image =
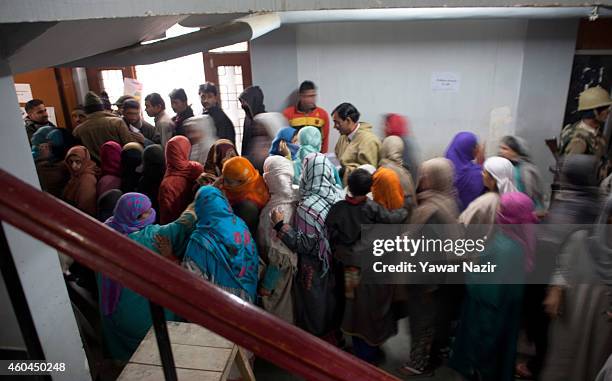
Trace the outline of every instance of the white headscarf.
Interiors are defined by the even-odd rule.
[[[190,160],[199,162],[203,165],[205,165],[208,155],[208,153],[211,147],[218,139],[216,133],[216,129],[213,118],[208,115],[198,115],[185,120],[183,124],[187,136],[190,140],[192,146],[190,156]],[[202,136],[196,141],[192,141],[190,134],[193,130],[193,133]]]
[[[257,115],[253,118],[255,122],[261,124],[266,130],[270,138],[274,138],[281,129],[290,125],[287,120],[282,113],[274,112],[267,112],[265,113],[261,113]]]
[[[288,222],[292,221],[299,197],[299,187],[292,184],[293,170],[293,162],[282,156],[274,155],[267,158],[263,165],[264,172],[263,177],[270,193],[270,198],[267,204],[261,211],[258,227],[257,242],[260,247],[267,248],[275,246],[280,246],[284,247],[276,237],[276,233],[272,228],[270,213],[277,207],[281,209],[284,215],[284,221]]]
[[[519,192],[514,183],[515,176],[513,163],[506,159],[498,156],[494,156],[487,159],[484,163],[484,168],[496,181],[499,194],[500,195],[511,192]]]

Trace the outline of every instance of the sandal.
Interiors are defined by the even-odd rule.
[[[434,371],[431,369],[426,368],[424,369],[419,369],[415,367],[411,366],[411,364],[409,363],[404,363],[398,370],[399,373],[404,376],[411,377],[431,377],[434,375]]]
[[[515,378],[519,379],[530,380],[534,379],[533,373],[530,371],[526,363],[525,362],[521,362],[516,364],[515,369]]]

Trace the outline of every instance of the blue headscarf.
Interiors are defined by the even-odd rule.
[[[33,134],[31,142],[32,144],[32,151],[33,157],[36,161],[40,155],[40,144],[46,143],[50,143],[51,147],[51,157],[48,158],[49,161],[53,161],[63,159],[62,151],[64,142],[63,141],[63,136],[60,130],[52,126],[48,125],[40,128]]]
[[[186,250],[185,259],[189,259],[195,263],[209,281],[238,296],[242,297],[246,294],[251,302],[255,302],[258,272],[258,255],[255,243],[245,222],[234,214],[227,199],[218,188],[211,186],[204,186],[197,193],[195,203],[195,209],[198,220],[196,228],[192,234]]]
[[[474,158],[474,150],[478,142],[476,135],[470,132],[459,132],[453,139],[446,152],[446,158],[450,160],[454,165],[455,175],[454,185],[458,193],[460,204],[460,209],[463,210],[475,199],[484,193],[485,189],[482,176],[482,166],[473,162]]]
[[[291,153],[291,159],[295,160],[298,151],[300,147],[298,144],[293,144],[292,141],[296,133],[296,129],[292,127],[287,127],[280,129],[275,138],[272,142],[269,152],[270,155],[282,155],[279,151],[280,142],[285,141]]]
[[[300,129],[298,135],[298,139],[299,149],[294,160],[294,184],[298,185],[300,181],[303,163],[305,157],[312,153],[317,153],[321,151],[322,139],[321,133],[318,128],[311,126],[307,126]]]

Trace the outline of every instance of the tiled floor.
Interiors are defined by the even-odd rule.
[[[399,322],[399,333],[384,344],[382,348],[385,354],[385,358],[381,366],[383,369],[401,379],[439,381],[460,381],[461,379],[454,371],[444,366],[435,370],[434,377],[414,377],[404,378],[396,371],[406,359],[408,357],[410,345],[410,338],[408,332],[408,318]],[[281,369],[263,360],[257,359],[255,365],[255,374],[258,380],[267,381],[300,381],[304,379],[297,376],[292,375]]]

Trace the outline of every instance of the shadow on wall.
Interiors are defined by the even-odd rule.
[[[285,108],[294,105],[296,105],[298,101],[298,91],[299,90],[295,89],[283,100],[283,111],[284,109]]]

